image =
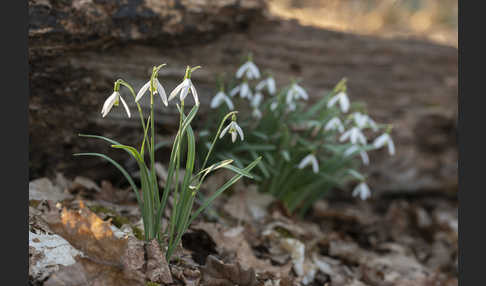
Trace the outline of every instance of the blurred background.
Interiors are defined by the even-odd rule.
[[[269,0],[269,7],[272,14],[288,19],[297,19],[302,25],[311,25],[333,30],[387,37],[399,36],[419,38],[457,47],[458,41],[458,1],[452,0]]]

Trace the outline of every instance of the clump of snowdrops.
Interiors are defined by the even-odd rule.
[[[114,106],[118,106],[121,101],[128,117],[131,117],[130,109],[120,92],[120,87],[125,87],[130,93],[138,110],[142,129],[142,138],[138,148],[122,144],[114,140],[102,136],[80,134],[80,136],[99,139],[109,142],[113,148],[125,151],[137,161],[140,171],[140,189],[131,176],[121,165],[106,155],[99,153],[79,153],[74,155],[97,156],[109,161],[122,173],[131,186],[135,194],[142,216],[144,228],[144,238],[148,240],[157,239],[160,243],[167,242],[166,260],[170,260],[172,253],[193,220],[210,206],[211,202],[242,177],[254,178],[249,172],[257,165],[261,158],[257,157],[245,167],[235,167],[232,159],[214,160],[211,165],[207,167],[214,146],[217,140],[227,133],[234,137],[238,134],[243,139],[243,132],[237,122],[237,111],[231,111],[223,116],[209,149],[204,150],[204,160],[199,171],[194,170],[196,155],[196,145],[194,133],[191,124],[197,113],[200,105],[197,90],[191,79],[192,73],[200,67],[187,67],[183,80],[168,96],[158,78],[159,71],[164,65],[154,66],[149,81],[140,88],[136,95],[132,86],[122,79],[115,81],[112,94],[106,99],[101,112],[104,118]],[[173,142],[168,169],[168,174],[164,188],[160,191],[155,170],[155,155],[156,145],[155,138],[154,109],[163,105],[168,108],[170,101],[178,97],[180,102],[176,104],[180,117],[178,130]],[[235,172],[234,176],[205,199],[196,210],[192,212],[195,197],[203,182],[209,173],[221,168],[225,168]],[[168,225],[164,230],[161,221],[170,195],[174,202]],[[145,95],[150,96],[150,113],[146,120],[138,100]],[[185,99],[190,93],[195,103],[186,114],[185,107]],[[185,170],[183,176],[181,170],[183,165]],[[156,101],[159,96],[161,103]],[[146,162],[146,152],[149,158]]]
[[[271,73],[262,74],[250,56],[237,70],[229,85],[219,80],[219,90],[212,99],[210,107],[216,110],[215,117],[237,108],[241,109],[251,109],[247,116],[240,118],[240,124],[246,131],[245,142],[221,142],[216,146],[215,159],[231,158],[240,168],[257,158],[259,153],[263,155],[262,161],[257,165],[255,175],[260,191],[270,193],[282,201],[292,213],[298,210],[303,215],[315,201],[334,188],[344,188],[352,183],[356,184],[352,194],[364,200],[372,194],[366,182],[366,176],[360,172],[360,165],[370,165],[370,160],[367,152],[386,147],[390,155],[394,155],[395,149],[390,133],[391,126],[377,123],[369,116],[361,104],[351,104],[347,92],[346,79],[342,79],[330,92],[311,105],[304,104],[310,97],[297,79],[279,89]],[[215,118],[208,120],[208,126],[214,125]],[[213,148],[208,140],[203,148]],[[370,140],[367,134],[373,136],[375,140]],[[202,136],[209,134],[203,130]]]

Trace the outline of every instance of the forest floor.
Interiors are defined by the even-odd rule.
[[[84,177],[77,177],[71,180],[59,173],[55,179],[42,178],[29,182],[29,285],[264,285],[268,286],[307,285],[458,285],[458,200],[438,193],[431,194],[394,196],[376,196],[366,201],[357,200],[342,192],[316,202],[311,212],[302,218],[288,213],[282,205],[271,197],[257,191],[256,186],[240,181],[225,195],[216,200],[212,208],[192,224],[169,263],[164,260],[165,251],[155,241],[147,242],[141,240],[143,224],[133,192],[128,189],[119,189],[107,181],[96,182]],[[210,177],[201,190],[208,193],[228,175],[223,171]]]

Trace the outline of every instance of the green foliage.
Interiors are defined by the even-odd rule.
[[[102,136],[80,134],[80,136],[106,141],[112,148],[122,150],[129,154],[138,164],[140,172],[140,189],[128,172],[118,163],[106,155],[98,153],[79,153],[73,155],[80,156],[95,156],[106,160],[115,166],[123,175],[131,186],[134,192],[142,214],[144,230],[144,239],[149,241],[155,238],[161,243],[166,242],[167,248],[166,259],[169,261],[172,254],[192,221],[208,208],[214,200],[237,181],[243,177],[253,178],[250,172],[262,158],[257,156],[253,160],[249,161],[246,167],[238,167],[231,165],[233,160],[224,159],[205,168],[207,161],[211,158],[212,148],[208,151],[204,151],[205,159],[200,171],[195,172],[194,168],[196,159],[200,154],[196,155],[196,145],[194,133],[191,124],[199,109],[199,102],[195,88],[190,79],[192,72],[198,68],[187,68],[184,80],[171,94],[168,100],[164,89],[157,78],[158,72],[163,65],[154,67],[150,80],[140,89],[137,95],[129,84],[122,80],[116,80],[113,93],[105,102],[102,112],[103,117],[107,115],[113,106],[117,106],[121,100],[130,118],[130,112],[119,92],[120,85],[126,87],[133,96],[139,112],[143,134],[143,138],[139,149]],[[180,93],[180,107],[177,103],[180,118],[179,127],[173,143],[168,170],[168,176],[161,196],[155,171],[155,150],[167,144],[166,142],[155,144],[154,107],[154,95],[158,94],[167,107],[169,100],[176,97]],[[227,168],[236,174],[228,181],[216,190],[193,212],[192,211],[196,194],[207,175],[220,168]],[[138,101],[146,92],[150,91],[150,114],[146,122]],[[166,208],[169,196],[172,196],[174,202],[167,229],[161,230],[161,220]],[[234,125],[236,112],[229,112],[222,120],[214,138],[213,147],[221,131],[222,127],[230,116]],[[196,103],[186,115],[184,111],[184,97],[191,93]],[[149,154],[149,160],[147,163],[144,154],[147,150]],[[184,176],[180,178],[182,165],[185,169]],[[136,235],[140,235],[137,230]]]
[[[223,84],[220,84],[220,92],[212,99],[211,106],[215,111],[206,123],[207,127],[213,126],[217,118],[235,106],[241,110],[251,110],[239,120],[241,127],[247,131],[245,141],[234,143],[227,141],[221,141],[214,148],[215,155],[213,160],[231,158],[239,168],[253,161],[260,152],[264,157],[255,170],[255,176],[260,191],[270,193],[283,202],[292,213],[298,210],[301,214],[306,212],[313,203],[332,189],[346,187],[350,182],[358,180],[363,183],[352,193],[364,199],[369,195],[369,190],[364,181],[366,177],[359,172],[360,155],[364,163],[368,163],[367,151],[383,147],[367,141],[363,132],[376,132],[388,126],[376,124],[366,113],[361,104],[350,105],[346,92],[346,79],[341,80],[334,89],[309,106],[303,103],[309,97],[304,89],[295,81],[277,92],[271,75],[257,83],[258,73],[250,69],[257,69],[250,58],[236,73],[236,79],[231,79],[233,86],[228,95],[224,91]],[[206,143],[198,146],[201,150],[211,145],[205,129],[199,134]],[[387,140],[382,140],[381,145],[388,144]]]

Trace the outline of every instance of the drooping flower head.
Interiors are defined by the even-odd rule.
[[[113,106],[117,106],[119,105],[119,101],[121,101],[129,118],[131,117],[131,114],[127,104],[126,103],[124,99],[120,96],[119,89],[120,85],[119,81],[116,81],[114,85],[114,90],[112,94],[106,99],[103,105],[101,113],[103,118],[109,113]]]
[[[151,95],[158,94],[166,107],[168,105],[168,101],[167,96],[165,90],[157,78],[159,70],[164,66],[167,64],[163,64],[161,65],[153,68],[152,74],[150,80],[141,87],[135,99],[135,102],[138,102],[149,89],[151,91]],[[151,104],[154,103],[152,102],[153,98],[151,96]]]
[[[301,99],[307,100],[308,99],[308,95],[306,91],[299,85],[295,82],[290,86],[290,87],[287,92],[286,96],[286,100],[287,104],[290,104],[294,102],[294,100]]]
[[[366,183],[364,181],[360,183],[359,183],[354,189],[352,193],[353,196],[358,196],[363,200],[365,200],[371,196],[371,191]]]
[[[276,86],[275,81],[272,76],[270,76],[268,77],[257,84],[255,88],[256,88],[257,91],[261,91],[266,87],[270,95],[274,95],[276,91]]]
[[[241,66],[239,68],[236,73],[236,78],[241,78],[244,76],[248,79],[256,79],[260,78],[260,72],[257,66],[253,63],[252,59],[252,55],[250,54],[247,61]]]
[[[194,99],[196,105],[200,105],[199,104],[198,94],[194,85],[191,80],[192,72],[202,67],[198,66],[192,68],[188,66],[187,65],[184,80],[177,86],[174,89],[170,94],[168,100],[170,101],[178,95],[180,96],[180,101],[183,102],[186,97],[189,93],[189,91],[192,95]]]
[[[224,102],[227,106],[229,110],[233,110],[234,108],[233,102],[231,100],[226,94],[224,91],[225,90],[220,90],[212,99],[210,105],[211,109],[212,107],[213,109],[218,107]]]
[[[361,129],[368,127],[372,128],[372,130],[376,132],[378,129],[376,122],[367,115],[360,112],[354,112],[352,115],[352,117],[357,127],[358,127]]]
[[[313,153],[311,153],[304,157],[300,162],[297,167],[298,169],[302,169],[309,165],[312,165],[312,168],[313,172],[317,174],[319,171],[319,167],[317,159]]]
[[[339,105],[342,112],[345,113],[349,110],[350,103],[348,98],[345,92],[343,91],[340,92],[335,95],[335,96],[330,99],[327,105],[328,108],[330,108],[334,106],[338,101],[339,103]]]
[[[388,151],[390,155],[394,155],[395,153],[395,147],[392,139],[390,135],[389,136],[389,132],[390,131],[386,132],[381,135],[374,140],[373,145],[376,148],[380,148],[386,145],[388,147]]]
[[[236,141],[238,134],[243,142],[244,138],[244,135],[242,130],[238,124],[236,122],[236,115],[234,114],[233,113],[231,121],[222,131],[219,137],[220,139],[227,133],[231,134],[232,141],[233,143]]]
[[[237,94],[239,94],[241,98],[246,98],[251,99],[253,96],[252,92],[247,82],[248,81],[244,81],[239,85],[238,85],[231,90],[230,92],[230,96],[233,97]]]
[[[359,151],[360,156],[364,165],[369,165],[369,157],[366,151],[362,149],[357,145],[353,145],[344,151],[344,156],[350,156],[356,152]]]
[[[326,124],[324,128],[325,131],[334,130],[336,130],[340,132],[340,133],[344,132],[344,127],[341,121],[338,117],[333,117],[333,118],[329,120]]]
[[[367,140],[363,133],[362,133],[360,128],[356,127],[353,127],[347,131],[341,135],[342,136],[338,139],[342,142],[343,142],[349,139],[352,144],[360,144],[365,145],[367,142]]]

